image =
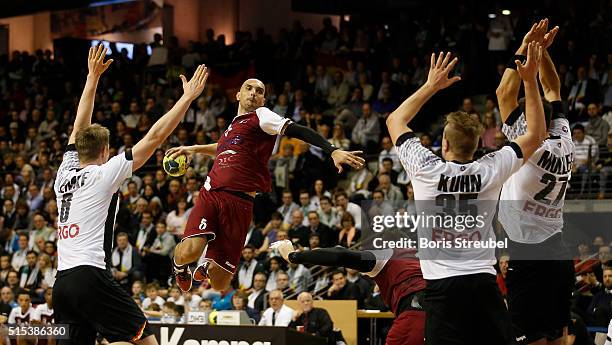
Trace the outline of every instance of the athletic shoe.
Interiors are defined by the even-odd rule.
[[[287,262],[289,262],[288,255],[293,252],[296,251],[294,247],[292,242],[289,240],[281,240],[283,241],[278,241],[271,244],[271,248],[276,249]]]
[[[177,266],[173,261],[173,268],[176,282],[179,287],[183,292],[187,292],[191,290],[193,281],[192,273],[188,265]]]
[[[202,282],[207,279],[209,278],[207,271],[209,264],[208,260],[204,262],[195,269],[193,276],[193,280],[197,282]]]

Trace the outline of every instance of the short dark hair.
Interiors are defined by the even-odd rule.
[[[252,245],[252,244],[248,244],[244,246],[243,250],[246,249],[250,249],[254,251],[256,249],[255,246]]]
[[[585,132],[585,127],[581,124],[579,123],[573,126],[572,130],[576,130],[577,129],[583,131],[581,132]]]
[[[393,164],[393,160],[391,158],[387,157],[385,157],[385,159],[384,157],[382,161],[383,163],[385,162],[389,162]]]
[[[319,203],[320,202],[324,200],[328,201],[331,205],[332,202],[330,197],[329,199],[329,197],[324,195],[325,196],[321,196],[319,199]]]
[[[33,255],[38,256],[38,253],[36,251],[32,250],[28,250],[26,254],[26,256],[31,254],[35,254]]]
[[[345,276],[345,272],[341,270],[337,269],[336,269],[332,271],[330,275],[331,275],[332,279],[335,275],[340,274],[342,274],[340,275]]]

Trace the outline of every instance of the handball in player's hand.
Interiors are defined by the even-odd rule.
[[[182,154],[172,158],[170,156],[166,155],[163,160],[163,168],[166,173],[171,176],[176,177],[184,175],[186,173],[188,166],[188,160],[186,155]]]

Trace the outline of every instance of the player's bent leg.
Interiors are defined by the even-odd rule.
[[[208,266],[208,275],[210,280],[210,284],[213,289],[219,291],[226,291],[230,287],[233,276],[233,274],[220,266],[214,262],[210,262]]]
[[[194,237],[184,238],[180,243],[176,245],[174,253],[174,261],[177,266],[187,265],[197,261],[202,254],[206,246],[207,242],[207,238],[204,236],[196,236]]]
[[[184,292],[190,291],[193,284],[193,278],[192,273],[188,265],[198,260],[206,247],[207,239],[205,236],[195,236],[193,237],[185,238],[175,247],[173,263],[173,269],[176,282],[180,289]]]

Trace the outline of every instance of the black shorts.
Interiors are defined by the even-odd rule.
[[[488,273],[480,273],[433,280],[427,280],[427,286],[425,290],[425,308],[426,314],[425,337],[427,345],[502,345],[515,344],[509,316],[496,282],[496,276]]]
[[[511,251],[506,282],[508,293],[508,305],[516,339],[519,344],[528,344],[543,338],[551,341],[563,336],[563,330],[570,322],[571,297],[575,279],[573,262],[569,260],[512,260],[513,255]]]
[[[99,333],[110,342],[124,341],[131,342],[141,339],[153,334],[142,311],[125,290],[120,287],[109,271],[91,266],[80,266],[58,272],[53,291],[53,300],[56,324],[69,324],[69,340],[59,340],[59,344],[95,344],[96,334]]]

